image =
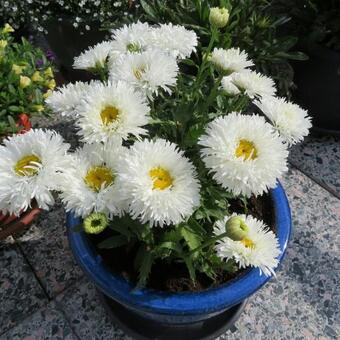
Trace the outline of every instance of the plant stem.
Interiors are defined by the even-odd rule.
[[[209,107],[213,101],[216,97],[218,89],[219,86],[223,77],[223,75],[219,75],[219,76],[215,82],[215,83],[206,101],[205,102],[201,111],[203,113],[209,109]]]

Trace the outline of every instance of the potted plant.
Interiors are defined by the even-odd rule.
[[[23,134],[30,130],[32,126],[30,119],[32,115],[37,115],[45,112],[44,100],[51,92],[55,88],[55,83],[51,64],[40,49],[35,48],[33,45],[23,38],[20,43],[14,42],[11,33],[15,30],[7,23],[0,31],[0,72],[1,76],[0,83],[0,138],[1,140],[13,134]],[[27,211],[23,211],[19,218],[15,215],[10,215],[0,213],[0,240],[22,229],[30,223],[39,211],[35,203],[33,203],[32,208]]]
[[[292,33],[299,37],[299,44],[309,58],[306,62],[294,64],[294,81],[297,87],[295,93],[296,101],[307,108],[313,118],[313,128],[317,131],[339,135],[340,131],[340,120],[339,116],[340,106],[339,94],[340,82],[340,21],[339,17],[340,9],[340,2],[336,0],[325,1],[319,0],[294,1],[296,0],[287,1],[275,0],[274,7],[278,11],[286,12],[291,18],[289,29]]]
[[[273,80],[251,69],[253,63],[245,51],[228,46],[224,49],[213,46],[220,36],[222,28],[228,23],[228,9],[212,8],[210,13],[211,41],[202,58],[189,59],[199,43],[196,34],[182,26],[167,24],[152,26],[140,22],[114,30],[112,41],[105,41],[88,49],[75,59],[73,66],[96,73],[102,81],[69,84],[55,91],[47,100],[47,104],[57,112],[73,118],[84,145],[75,152],[58,159],[58,172],[50,174],[49,182],[55,182],[68,214],[67,228],[72,252],[87,275],[105,295],[113,315],[130,333],[149,338],[164,338],[174,336],[194,338],[216,335],[225,329],[226,313],[234,314],[230,322],[235,320],[239,304],[261,287],[274,273],[283,256],[289,237],[291,225],[289,207],[283,190],[277,180],[287,168],[288,147],[303,139],[311,125],[306,112],[294,104],[275,96],[276,88]],[[43,167],[41,154],[26,150],[28,154],[37,155],[39,168],[34,175],[39,176]],[[251,103],[255,104],[261,114],[243,114]],[[191,67],[190,73],[181,71],[183,65]],[[32,168],[30,163],[23,166],[23,170]]]

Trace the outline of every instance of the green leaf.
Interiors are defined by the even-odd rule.
[[[199,235],[194,232],[189,226],[185,225],[181,227],[181,234],[185,240],[187,244],[190,249],[191,250],[195,249],[201,245],[202,239]]]
[[[139,275],[139,279],[136,288],[139,288],[144,287],[150,274],[152,266],[154,259],[153,253],[150,251],[146,250],[145,246],[143,244],[137,254],[140,258],[136,262],[140,263],[140,267],[138,269]]]
[[[103,241],[98,244],[98,247],[102,249],[108,249],[115,248],[119,247],[128,243],[128,242],[127,238],[123,235],[116,235],[118,236],[113,236]]]
[[[191,257],[187,256],[188,257],[184,257],[183,259],[186,265],[189,272],[190,277],[193,282],[197,281],[196,280],[196,273]]]

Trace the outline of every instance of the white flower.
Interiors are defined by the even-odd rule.
[[[190,216],[199,205],[200,199],[200,185],[196,177],[196,173],[194,167],[184,156],[182,151],[178,150],[176,145],[168,141],[161,139],[154,141],[150,141],[146,140],[137,142],[131,147],[129,152],[119,163],[119,179],[122,189],[122,194],[130,203],[129,211],[134,219],[138,218],[143,223],[149,222],[152,225],[176,224],[181,222],[186,218]]]
[[[121,215],[124,209],[124,203],[121,198],[116,180],[117,173],[116,168],[117,160],[123,151],[123,146],[110,142],[104,145],[102,144],[85,144],[83,148],[78,150],[72,157],[72,166],[64,173],[61,189],[61,197],[67,211],[73,211],[77,216],[86,217],[93,212],[100,212],[109,215]]]
[[[282,137],[289,145],[293,145],[303,140],[304,137],[307,136],[312,125],[311,120],[306,110],[304,110],[296,104],[290,102],[283,98],[278,98],[269,96],[265,96],[259,101],[255,101],[254,104],[258,106],[263,113],[267,116],[274,126],[279,132]]]
[[[60,113],[64,116],[71,116],[76,115],[75,108],[81,101],[84,96],[89,90],[90,88],[94,88],[101,85],[101,81],[92,81],[89,83],[78,82],[74,83],[70,83],[65,86],[63,86],[52,92],[52,93],[45,101],[48,106],[56,113]]]
[[[178,71],[178,67],[176,59],[158,50],[149,50],[139,54],[130,54],[118,57],[112,64],[110,68],[110,77],[112,81],[123,80],[129,83],[150,97],[151,97],[154,92],[157,96],[159,88],[171,93],[170,87],[175,85]]]
[[[278,241],[273,232],[261,221],[251,216],[233,214],[232,216],[238,216],[244,220],[249,229],[248,235],[242,241],[235,241],[228,237],[227,236],[218,241],[215,247],[218,256],[225,260],[229,260],[234,259],[240,268],[244,268],[250,266],[259,268],[261,276],[263,274],[267,276],[275,275],[274,269],[278,266],[278,260],[277,258],[281,253]],[[230,217],[226,216],[224,220],[216,222],[214,229],[215,235],[222,235],[225,231],[225,225]]]
[[[253,62],[250,60],[248,60],[248,56],[246,52],[242,51],[238,48],[231,48],[227,50],[220,48],[214,48],[213,52],[211,53],[210,60],[217,68],[228,74],[235,72],[239,72],[244,70],[244,69],[253,65]]]
[[[130,134],[137,137],[142,134],[146,134],[147,131],[140,127],[147,124],[149,119],[148,116],[150,110],[145,100],[144,96],[127,83],[119,81],[119,82],[106,85],[97,86],[94,90],[88,92],[81,103],[77,108],[78,117],[76,124],[80,129],[78,133],[87,143],[105,142],[111,139],[118,139],[120,143],[122,139],[126,139]]]
[[[223,117],[219,117],[207,125],[206,134],[200,137],[199,144],[204,147],[201,151],[204,163],[213,174],[213,178],[226,189],[230,190],[236,195],[242,194],[246,196],[253,194],[258,195],[263,193],[276,186],[277,180],[287,168],[287,158],[288,154],[287,147],[282,141],[278,134],[273,128],[271,124],[267,123],[263,117],[256,115],[242,115],[234,112]]]
[[[36,129],[38,130],[32,130],[22,135],[16,135],[5,140],[4,145],[0,147],[0,210],[4,213],[14,214],[18,215],[29,208],[33,199],[35,200],[40,208],[45,209],[54,204],[54,200],[51,191],[59,188],[61,173],[69,167],[69,157],[67,156],[68,144],[64,144],[61,136],[54,131]]]
[[[147,23],[143,23],[139,22],[129,25],[125,25],[118,29],[112,30],[112,39],[113,37],[112,45],[112,49],[113,53],[123,53],[121,54],[130,53],[138,53],[146,50],[149,46],[150,28]]]
[[[155,47],[170,53],[173,57],[183,59],[189,57],[193,51],[195,51],[198,42],[196,33],[194,31],[188,30],[183,26],[178,25],[174,25],[171,23],[167,24],[162,24],[158,27],[151,30],[150,35],[150,44]]]
[[[239,73],[234,73],[231,75],[232,79],[232,83],[251,98],[258,96],[264,96],[266,95],[271,96],[275,95],[276,91],[275,85],[274,81],[270,78],[262,74],[249,70],[244,70]]]
[[[112,42],[106,41],[98,44],[88,49],[83,52],[77,57],[75,57],[73,67],[76,69],[82,69],[87,70],[99,68],[103,68],[107,61],[109,54],[112,49]]]
[[[241,92],[236,85],[233,84],[232,79],[233,79],[231,75],[230,76],[226,76],[222,78],[221,82],[222,88],[228,95],[232,95],[231,96],[240,94]]]

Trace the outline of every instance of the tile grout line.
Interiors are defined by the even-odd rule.
[[[293,162],[290,160],[289,159],[289,163],[292,167],[300,172],[307,177],[312,181],[321,187],[325,190],[330,194],[336,198],[340,200],[340,194],[339,194],[323,182],[317,179],[313,176],[308,173],[304,170],[302,169]]]
[[[71,321],[66,313],[62,307],[62,306],[59,301],[55,300],[54,302],[56,306],[56,309],[62,314],[64,318],[71,330],[73,335],[77,338],[75,339],[81,340],[73,326]]]

